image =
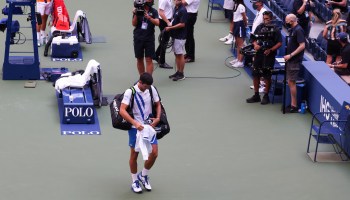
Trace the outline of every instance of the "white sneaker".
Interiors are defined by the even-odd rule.
[[[142,176],[141,171],[137,176],[139,181],[140,181],[143,186],[147,191],[151,191],[152,189],[149,181],[149,177],[146,175],[147,176]]]
[[[229,62],[232,66],[234,64],[239,60],[235,59]]]
[[[236,63],[231,66],[235,68],[240,68],[244,67],[244,66],[243,62],[241,62],[237,61]]]
[[[230,38],[224,43],[227,45],[232,45],[234,42],[234,38],[232,38],[234,37]]]
[[[47,42],[46,43],[47,39],[46,37],[42,37],[41,42],[42,40],[42,45],[46,44]]]
[[[140,185],[139,180],[137,180],[133,182],[131,186],[131,190],[136,193],[142,193],[142,189]]]
[[[41,37],[37,37],[37,44],[39,48],[41,46],[41,42],[39,41],[41,41]]]
[[[259,87],[259,93],[264,93],[265,89],[265,87],[261,85]],[[254,89],[254,86],[252,85],[251,84],[250,89]]]
[[[265,86],[265,82],[261,80],[260,82],[260,86]]]
[[[265,87],[264,86],[260,86],[259,89],[259,93],[264,93],[265,89]]]
[[[228,35],[224,37],[219,39],[219,41],[224,42],[228,40],[231,34],[228,34]]]
[[[38,41],[38,47],[40,43],[40,46],[44,45],[44,40],[43,39],[45,38],[41,37],[40,37]]]

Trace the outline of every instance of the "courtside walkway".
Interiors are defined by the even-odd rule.
[[[242,74],[235,78],[222,80],[189,78],[180,82],[173,82],[166,77],[174,71],[161,69],[154,71],[155,83],[159,90],[167,110],[172,129],[171,133],[159,142],[159,159],[150,173],[153,190],[140,195],[132,193],[130,189],[131,178],[128,167],[129,150],[126,133],[112,128],[108,106],[98,110],[102,136],[77,136],[69,137],[60,135],[57,106],[54,89],[50,83],[39,80],[36,89],[23,89],[24,81],[0,81],[0,123],[1,127],[0,140],[0,200],[124,200],[128,199],[159,200],[257,200],[308,200],[312,199],[329,200],[335,197],[340,200],[349,200],[350,165],[338,163],[312,163],[306,154],[307,134],[311,118],[310,114],[289,114],[283,115],[280,111],[280,104],[262,106],[258,104],[247,105],[244,100],[251,96],[253,92],[248,88],[252,81],[241,68]],[[72,70],[85,68],[89,59],[95,59],[100,62],[103,70],[103,86],[105,94],[114,94],[122,92],[138,79],[136,64],[133,54],[131,17],[132,1],[108,1],[101,2],[76,0],[66,2],[71,18],[77,9],[85,10],[93,34],[106,37],[107,43],[101,44],[83,45],[83,62],[75,63],[62,62],[58,63],[51,62],[48,58],[41,57],[41,67],[51,67],[64,66]],[[228,23],[208,23],[205,19],[207,1],[202,0],[195,31],[196,37],[196,62],[186,65],[186,76],[214,76],[219,77],[236,76],[237,72],[224,66],[224,59],[230,55],[229,48],[217,40],[227,34]],[[174,56],[170,52],[167,56],[168,63],[174,65]],[[4,43],[5,34],[0,36],[0,42]],[[1,47],[0,56],[5,51]],[[1,7],[6,4],[3,0]]]

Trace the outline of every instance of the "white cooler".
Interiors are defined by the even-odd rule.
[[[73,36],[62,38],[62,36],[58,36],[53,38],[51,46],[51,56],[54,58],[76,58],[79,56],[80,50],[80,45],[76,36]]]

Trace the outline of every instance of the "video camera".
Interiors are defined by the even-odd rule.
[[[275,25],[271,24],[267,24],[269,25],[264,25],[264,26],[260,31],[258,34],[251,34],[250,38],[253,40],[264,40],[262,41],[272,40],[275,36]]]
[[[146,0],[134,0],[134,4],[135,12],[137,16],[143,16],[145,11],[144,7],[145,5]]]
[[[244,55],[245,56],[249,56],[247,57],[251,56],[254,56],[256,54],[256,50],[254,49],[254,45],[252,44],[250,44],[246,46],[241,48],[240,51],[240,53]]]

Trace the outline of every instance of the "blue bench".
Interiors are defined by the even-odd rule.
[[[62,119],[62,123],[67,124],[91,124],[95,123],[95,119],[94,115],[98,113],[95,113],[95,111],[90,87],[78,88],[71,88],[69,87],[62,90],[62,96],[61,100],[63,101],[63,110],[61,118]]]

